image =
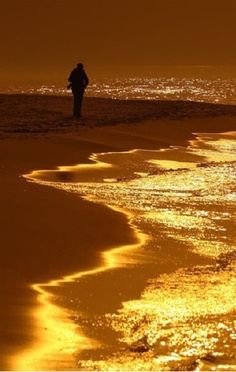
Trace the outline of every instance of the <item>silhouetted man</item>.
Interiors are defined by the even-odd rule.
[[[71,87],[74,98],[74,103],[73,112],[74,116],[79,117],[81,116],[81,109],[84,92],[89,82],[87,75],[85,71],[82,63],[78,63],[77,67],[72,71],[68,79],[70,83],[68,86],[68,90]]]

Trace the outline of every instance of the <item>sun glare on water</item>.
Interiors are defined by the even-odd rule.
[[[96,276],[96,281],[103,276],[108,268],[112,269],[120,267],[129,272],[139,272],[145,279],[139,298],[121,301],[119,309],[113,313],[105,313],[100,317],[101,329],[107,328],[113,331],[117,339],[116,346],[111,353],[107,352],[109,345],[94,342],[94,347],[87,353],[74,352],[80,336],[72,322],[60,330],[66,337],[68,333],[68,342],[63,338],[64,345],[74,356],[77,369],[106,370],[236,370],[236,323],[234,298],[236,298],[236,243],[235,222],[236,178],[235,143],[236,133],[223,133],[221,134],[200,134],[185,148],[172,148],[162,151],[135,150],[123,153],[106,153],[93,155],[94,165],[69,167],[64,167],[55,171],[36,171],[26,176],[28,180],[78,194],[94,202],[104,204],[109,207],[120,210],[128,215],[132,228],[139,234],[138,244],[129,248],[125,259],[130,263],[129,267],[118,263],[123,250],[117,252],[117,258],[110,267],[105,265],[102,270],[87,273]],[[57,318],[53,312],[64,311],[53,308],[48,293],[47,297],[48,313],[40,311],[44,305],[41,303],[36,313],[37,321],[46,325],[54,318],[53,328],[57,327]],[[93,341],[84,342],[84,349],[89,349]],[[28,357],[33,357],[32,351],[26,350]],[[63,181],[66,171],[71,176]],[[46,286],[45,291],[50,294],[50,287]],[[59,279],[57,285],[62,284]]]

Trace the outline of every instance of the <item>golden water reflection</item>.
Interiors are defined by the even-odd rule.
[[[221,134],[199,134],[195,140],[191,142],[188,148],[172,148],[162,151],[133,150],[129,152],[101,154],[93,155],[97,170],[93,167],[92,174],[87,166],[63,168],[63,172],[73,172],[73,182],[61,182],[59,169],[54,172],[39,171],[27,176],[29,180],[79,194],[94,201],[115,208],[121,208],[125,213],[129,213],[131,222],[136,231],[143,231],[150,239],[143,240],[142,251],[151,257],[156,268],[149,277],[140,298],[123,302],[119,310],[113,313],[103,314],[102,323],[117,332],[116,337],[121,343],[110,355],[91,353],[85,358],[78,358],[78,368],[101,370],[230,370],[236,369],[235,349],[236,329],[236,312],[234,300],[236,296],[236,254],[235,211],[236,189],[235,132]],[[204,265],[194,263],[195,257],[207,257],[208,263]],[[166,261],[168,269],[166,273],[160,273],[160,268]],[[183,260],[186,255],[190,257],[189,261]],[[114,166],[105,167],[106,163]]]
[[[72,320],[77,318],[79,314],[74,312],[70,309],[58,306],[55,295],[53,293],[55,288],[74,282],[86,280],[87,277],[94,276],[121,267],[122,268],[135,263],[135,259],[130,256],[130,251],[134,252],[142,246],[148,238],[145,234],[137,231],[137,243],[132,244],[125,246],[117,247],[101,253],[101,264],[93,269],[79,272],[57,279],[44,283],[32,284],[32,288],[37,295],[37,304],[32,312],[32,316],[35,320],[36,328],[34,332],[36,336],[36,340],[32,347],[20,353],[13,358],[12,365],[12,370],[28,371],[57,370],[78,370],[78,355],[84,350],[91,350],[98,349],[102,346],[99,341],[86,336],[84,330]]]

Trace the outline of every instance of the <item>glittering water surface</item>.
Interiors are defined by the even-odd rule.
[[[122,301],[117,311],[100,314],[98,328],[113,330],[116,341],[113,349],[103,341],[100,351],[85,353],[77,358],[78,368],[105,370],[236,370],[236,310],[235,306],[236,290],[236,234],[235,230],[236,172],[236,132],[219,134],[201,134],[185,148],[173,148],[157,151],[134,150],[129,152],[92,155],[93,164],[70,167],[62,167],[55,172],[43,171],[33,172],[29,177],[34,181],[70,192],[77,193],[98,203],[102,203],[113,208],[120,208],[129,215],[138,235],[142,231],[147,237],[144,242],[134,254],[136,262],[124,269],[143,278],[143,288],[138,298]],[[96,322],[99,318],[93,317],[91,321],[87,320],[88,324]],[[116,297],[116,292],[108,295]]]
[[[156,78],[136,78],[98,79],[92,80],[86,92],[87,96],[98,97],[102,97],[120,99],[152,99],[185,100],[219,103],[235,104],[236,100],[236,79],[216,79],[194,78],[175,78],[160,77]],[[39,85],[31,84],[27,86],[6,87],[4,91],[12,93],[21,93],[58,95],[64,95],[69,93],[67,89],[61,84],[47,84]]]

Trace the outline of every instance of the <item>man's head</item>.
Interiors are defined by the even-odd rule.
[[[82,63],[78,63],[77,66],[78,69],[83,69],[83,67],[84,67]]]

